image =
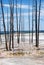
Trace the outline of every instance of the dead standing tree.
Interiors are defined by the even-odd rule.
[[[11,15],[12,17],[11,12],[11,5],[12,7],[11,2],[9,2],[10,7],[10,39],[9,46],[9,50],[11,50],[11,34],[12,24],[12,20],[11,19],[12,19]]]
[[[6,50],[8,50],[7,42],[6,33],[6,28],[4,18],[4,14],[3,5],[2,0],[1,1],[1,6],[2,14],[3,20],[3,24],[5,36],[5,40]]]
[[[25,22],[24,17],[24,13],[23,11],[23,16],[21,18],[21,42],[25,42],[25,38],[24,29],[25,24],[24,26]]]
[[[18,14],[17,4],[18,0],[16,0],[16,17],[17,29],[17,42],[19,47],[20,39],[20,33],[21,21],[21,10],[22,0],[20,0],[20,4],[19,15]],[[19,17],[19,21],[18,19]]]
[[[17,30],[17,43],[19,44],[18,32],[18,17],[17,6],[17,0],[16,1],[16,18]]]
[[[19,24],[18,21],[18,14],[17,3],[19,1],[16,0],[16,17],[17,29],[17,42],[19,45],[20,41],[20,30],[21,18],[21,4],[20,7],[20,11],[19,15],[20,13],[19,18]],[[20,5],[21,3],[23,1],[20,1]]]
[[[40,23],[40,14],[41,4],[41,0],[39,0],[39,14],[37,14],[38,10],[37,4],[37,0],[35,0],[35,9],[36,7],[35,12],[35,22],[36,34],[36,47],[39,47],[39,35]],[[37,17],[37,15],[38,15],[38,16]],[[37,18],[38,18],[38,19],[37,20]]]
[[[13,2],[12,6],[13,4],[12,9],[12,47],[14,50],[14,0],[13,1]]]
[[[36,34],[35,32],[36,38],[36,47],[38,47],[38,43],[37,34],[37,0],[35,0],[35,30]]]
[[[19,44],[20,42],[20,33],[21,21],[21,12],[22,0],[20,0],[20,7],[19,18],[19,35],[18,33],[19,39]]]
[[[30,42],[30,6],[29,8],[30,4],[30,1],[28,1],[28,15],[29,27],[29,44]]]
[[[0,16],[0,33],[1,31],[1,23],[2,19],[1,21],[2,17],[3,16]],[[0,39],[1,45],[2,43],[1,32],[0,34]],[[0,14],[1,15],[1,11]]]
[[[7,37],[7,41],[9,41],[9,36],[8,31],[9,33],[9,27],[8,16],[8,8],[7,10],[7,35],[8,33]]]
[[[39,0],[39,8],[38,19],[38,47],[39,45],[39,33],[40,29],[39,31],[40,27],[40,16],[41,4],[41,0]]]
[[[34,1],[32,0],[32,44],[33,42],[33,36],[34,24]]]
[[[9,46],[9,50],[11,50],[11,45],[14,50],[14,33],[13,35],[14,29],[14,24],[13,26],[14,22],[14,14],[13,16],[14,12],[14,0],[13,1],[11,0],[10,5],[10,41]]]

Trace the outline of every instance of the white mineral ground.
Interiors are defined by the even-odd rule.
[[[2,44],[0,41],[0,65],[44,65],[44,33],[40,33],[40,38],[39,36],[40,41],[39,42],[39,46],[40,50],[36,50],[38,49],[34,46],[35,44],[35,35],[34,33],[33,39],[34,39],[33,43],[31,42],[32,36],[30,33],[30,44],[29,41],[29,34],[25,34],[24,36],[25,38],[25,42],[23,37],[23,41],[21,43],[21,36],[20,39],[20,43],[18,48],[16,33],[15,35],[14,33],[14,51],[5,51],[5,44],[4,39],[4,35],[0,36],[2,37],[2,42],[3,40]],[[20,51],[16,49],[22,49]],[[8,42],[8,44],[9,44],[9,43]]]

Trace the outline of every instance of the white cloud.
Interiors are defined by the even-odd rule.
[[[28,6],[29,5],[21,5],[21,8],[28,9]],[[10,7],[10,5],[8,4],[3,4],[4,7]],[[17,4],[17,8],[20,8],[20,4]],[[14,8],[16,8],[16,5],[14,5]],[[31,6],[29,6],[30,10],[31,8]],[[1,3],[0,5],[1,7]]]

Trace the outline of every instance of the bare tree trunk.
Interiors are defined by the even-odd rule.
[[[10,0],[10,37],[9,48],[10,52],[11,50],[11,44],[12,40],[11,42],[11,37],[12,31],[11,33],[12,25],[12,19],[11,15],[12,17],[11,12],[12,9],[11,8],[12,2]]]
[[[3,5],[2,0],[1,1],[1,6],[2,10],[3,22],[4,29],[5,35],[5,40],[6,44],[5,42],[6,48],[7,51],[8,49],[7,43],[6,32],[6,28],[4,20],[4,16]]]
[[[13,0],[13,4],[12,11],[12,47],[14,50],[14,14],[13,16],[14,12],[14,0]]]
[[[21,19],[21,41],[24,42],[25,42],[25,38],[24,29],[24,11],[23,13],[23,17]]]
[[[29,44],[30,42],[30,8],[28,3],[28,16],[29,26]],[[29,4],[31,2],[28,1]]]
[[[18,18],[17,7],[17,0],[16,1],[16,17],[17,29],[17,43],[19,44],[18,32]]]
[[[22,0],[20,2],[20,11],[19,15],[20,13],[19,20],[19,44],[20,42],[20,31],[21,19],[21,10]]]
[[[14,0],[13,1],[11,0],[10,5],[10,39],[9,48],[10,50],[14,49]],[[11,47],[12,45],[12,49]]]
[[[1,31],[1,16],[0,18],[0,33]],[[0,40],[1,44],[2,44],[1,33],[0,36]]]
[[[7,42],[9,42],[9,26],[8,15],[8,8],[7,10]]]
[[[32,44],[33,42],[33,33],[34,21],[34,17],[33,19],[34,15],[34,10],[33,12],[34,6],[34,1],[32,0]]]
[[[35,15],[35,22],[36,34],[36,47],[38,47],[38,43],[37,34],[37,0],[35,0],[35,8],[36,6]]]
[[[38,47],[39,45],[39,35],[40,23],[40,16],[41,4],[41,0],[39,2],[39,9],[38,20]]]

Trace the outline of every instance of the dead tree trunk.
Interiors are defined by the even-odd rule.
[[[35,9],[36,7],[35,12],[35,23],[36,35],[36,47],[38,47],[38,43],[37,34],[37,0],[35,0]]]
[[[29,44],[30,42],[30,8],[28,3],[28,16],[29,26]],[[29,4],[31,2],[28,1]]]
[[[1,15],[0,17],[0,33],[1,31]],[[2,44],[1,33],[0,36],[0,40],[1,44]]]
[[[10,50],[14,49],[14,32],[13,34],[14,30],[14,0],[13,1],[11,0],[10,5],[10,39],[9,48]]]
[[[16,1],[16,18],[17,30],[17,43],[19,44],[18,32],[18,18],[17,7],[17,0]]]
[[[38,20],[38,47],[39,45],[39,35],[40,23],[40,16],[41,4],[41,0],[39,0],[39,9]]]
[[[12,12],[12,47],[14,50],[14,0],[13,1]]]
[[[20,11],[19,15],[20,13],[19,20],[19,44],[20,42],[20,32],[21,20],[21,10],[22,0],[20,2]]]
[[[11,12],[12,8],[11,10],[12,2],[10,1],[9,5],[10,3],[10,39],[9,46],[9,50],[11,50],[11,44],[12,40],[11,42],[11,37],[12,31],[11,33],[12,25],[12,19],[11,15],[12,17]]]
[[[1,6],[2,10],[3,22],[4,29],[5,35],[5,40],[6,50],[8,50],[7,42],[6,33],[6,28],[4,20],[4,16],[3,5],[2,0],[1,1]]]
[[[33,33],[34,21],[34,10],[33,12],[34,6],[34,1],[32,0],[32,44],[33,42]]]

